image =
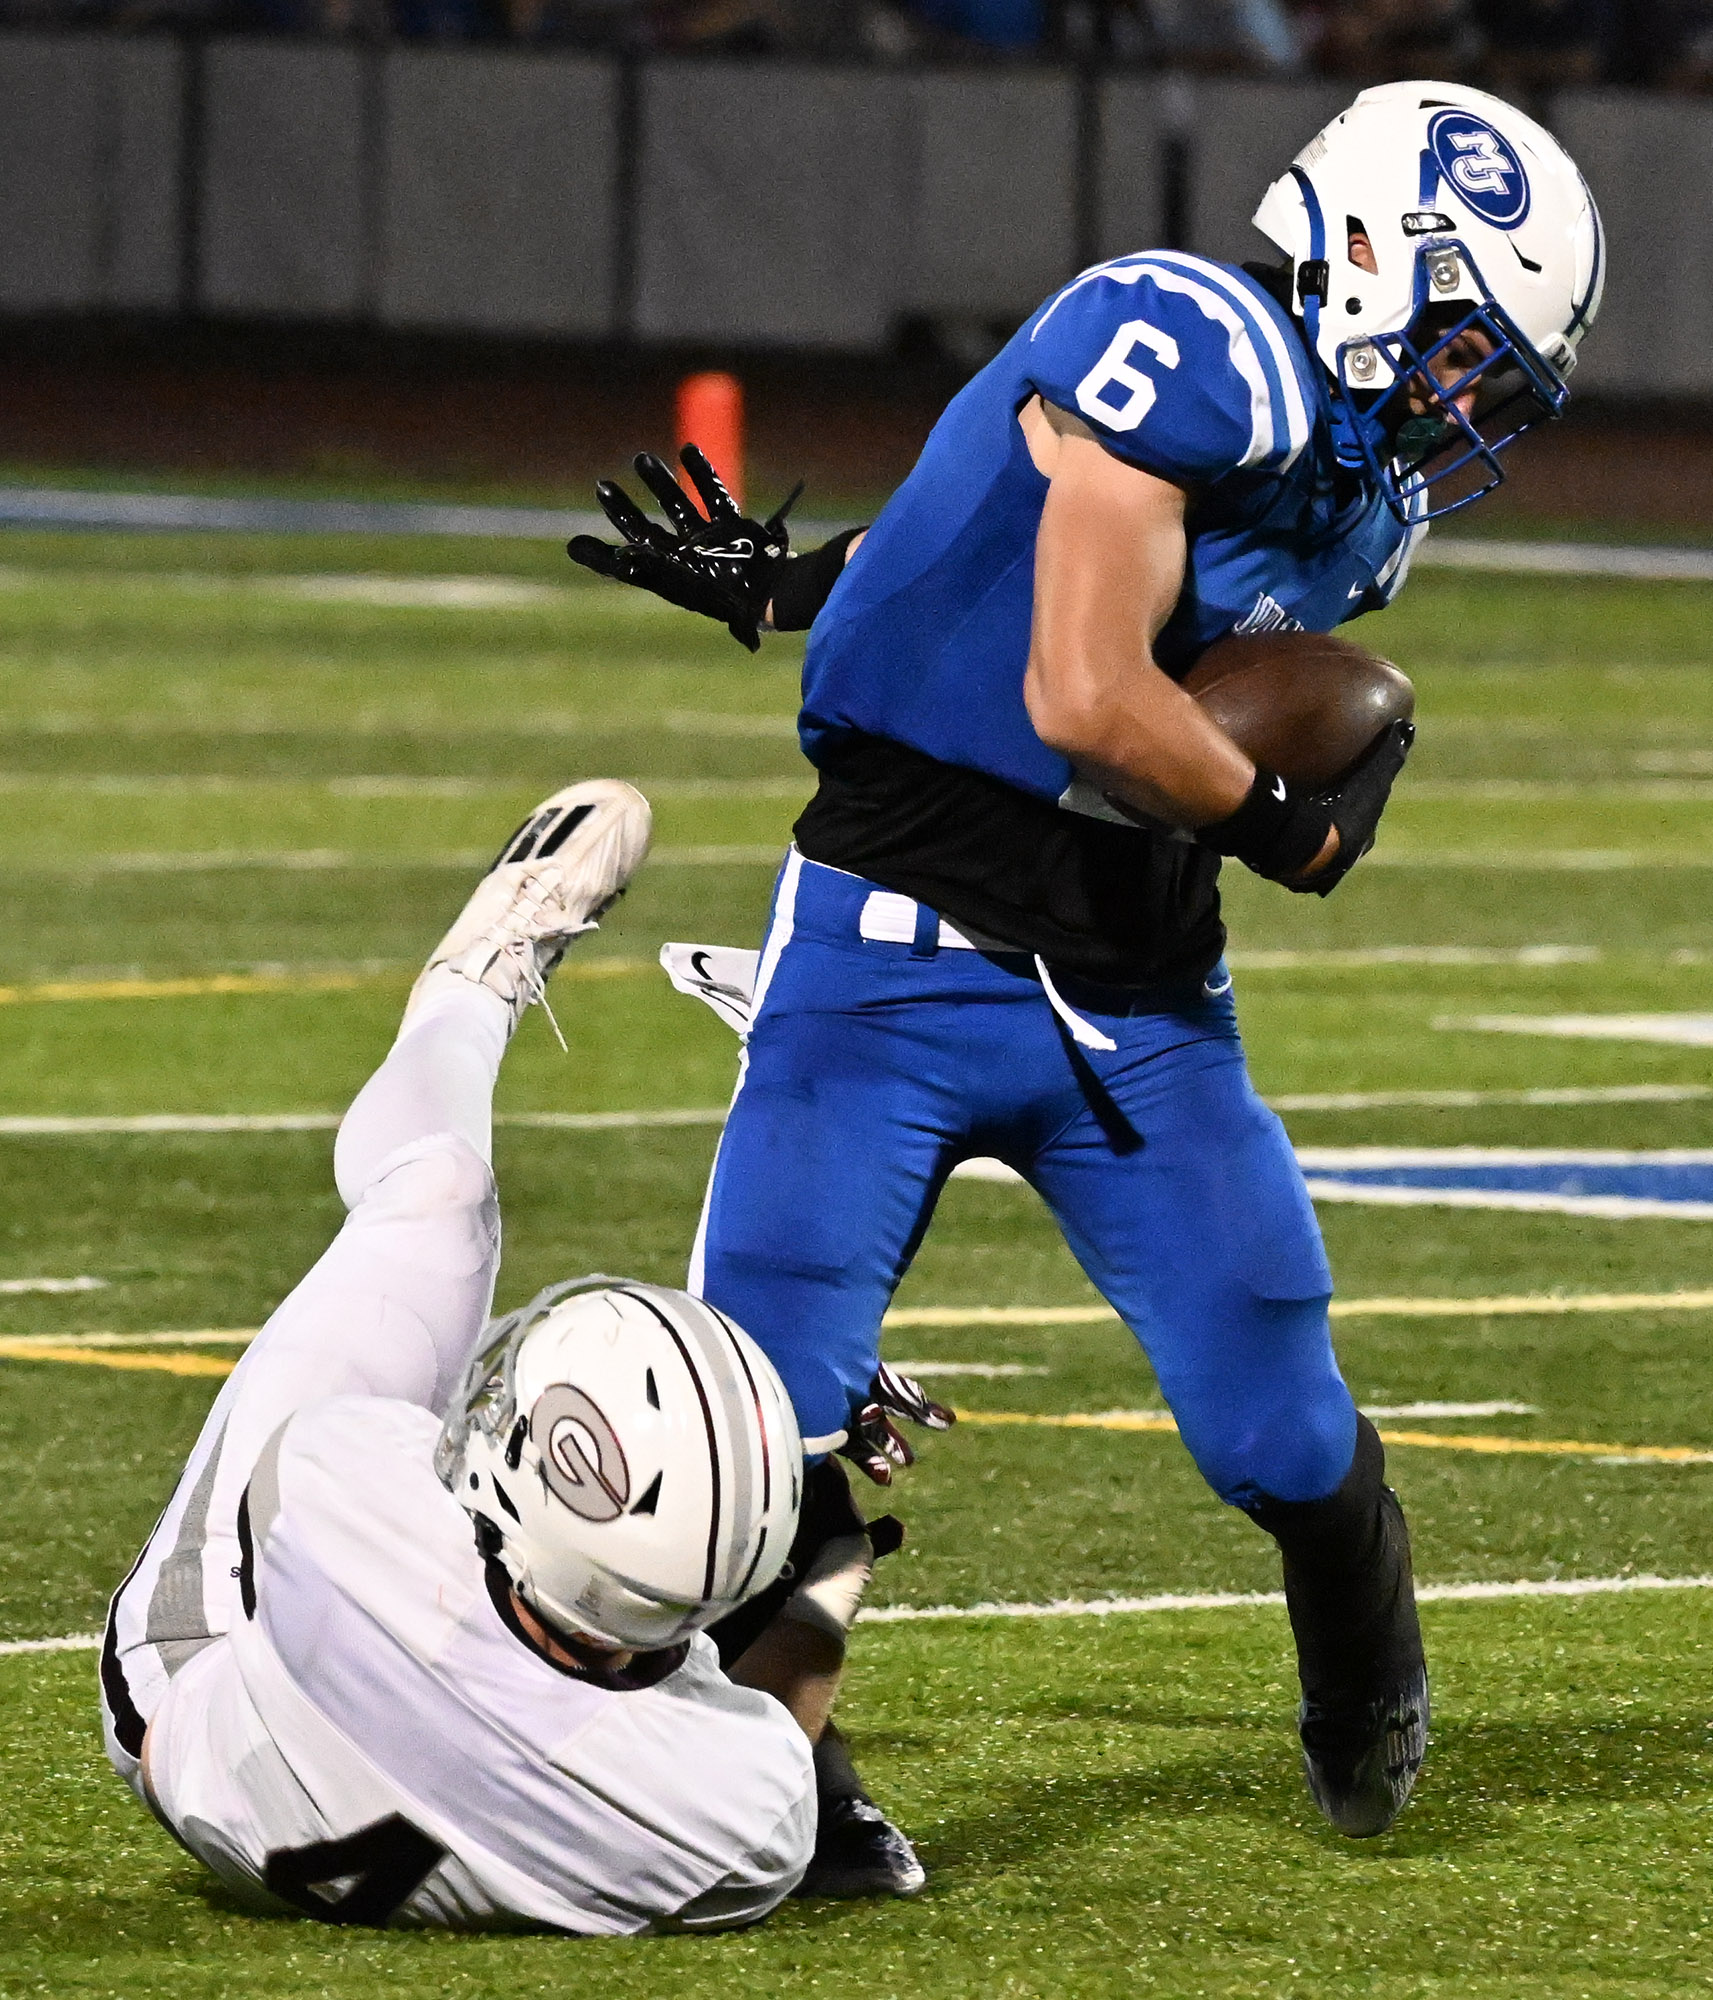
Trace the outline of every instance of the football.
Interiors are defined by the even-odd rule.
[[[1396,667],[1346,638],[1300,631],[1228,635],[1207,648],[1182,685],[1253,760],[1296,784],[1323,785],[1349,771],[1387,725],[1414,715],[1413,683]]]

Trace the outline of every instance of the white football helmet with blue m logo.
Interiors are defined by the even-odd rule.
[[[1598,311],[1605,274],[1604,236],[1594,200],[1569,153],[1541,125],[1492,95],[1460,85],[1404,81],[1367,90],[1304,148],[1289,171],[1268,190],[1253,220],[1291,258],[1294,294],[1310,344],[1326,369],[1339,458],[1370,471],[1400,518],[1422,521],[1469,504],[1503,480],[1498,454],[1525,428],[1562,412],[1578,347]],[[1430,371],[1469,351],[1472,331],[1492,350],[1438,386]],[[1377,268],[1372,272],[1349,256],[1350,234],[1366,236]]]

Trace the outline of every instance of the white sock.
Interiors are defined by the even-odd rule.
[[[385,1060],[359,1092],[340,1126],[335,1149],[335,1176],[348,1208],[360,1198],[376,1166],[402,1148],[431,1135],[449,1132],[464,1140],[490,1165],[492,1157],[492,1096],[503,1056],[516,1021],[511,1006],[487,988],[448,971],[446,978],[418,997]]]

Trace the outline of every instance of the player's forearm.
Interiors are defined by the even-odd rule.
[[[1031,644],[1024,691],[1031,722],[1043,741],[1119,800],[1176,825],[1199,826],[1223,819],[1240,806],[1254,778],[1254,765],[1204,711],[1153,663],[1152,646],[1182,590],[1186,559],[1185,492],[1116,459],[1093,437],[1063,428],[1063,418],[1052,440],[1050,482],[1037,541]]]
[[[1066,756],[1080,773],[1123,802],[1171,824],[1197,828],[1226,818],[1244,802],[1254,777],[1254,764],[1194,702],[1145,658],[1119,673],[1085,657],[1070,673],[1061,671],[1050,694],[1040,693],[1041,682],[1032,676],[1031,718],[1043,741]]]
[[[801,1580],[776,1615],[729,1670],[732,1680],[771,1693],[785,1705],[813,1741],[818,1740],[832,1707],[844,1661],[847,1640],[876,1558],[875,1543],[850,1501],[841,1470],[836,1476],[842,1509],[850,1516],[850,1532],[831,1534],[814,1553]]]
[[[730,1668],[731,1680],[773,1695],[787,1709],[812,1742],[818,1741],[831,1713],[843,1669],[845,1649],[843,1638],[783,1616],[774,1619]]]
[[[1098,572],[1082,567],[1039,581],[1032,648],[1024,692],[1032,723],[1044,742],[1064,755],[1084,775],[1121,800],[1171,824],[1198,826],[1221,820],[1240,806],[1253,780],[1254,765],[1195,701],[1153,664],[1148,607],[1123,601]]]

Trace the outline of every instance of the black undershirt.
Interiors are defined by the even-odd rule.
[[[1041,956],[1052,967],[1101,984],[1141,989],[1201,980],[1218,960],[1226,942],[1217,886],[1219,857],[1194,845],[1063,810],[984,773],[945,763],[885,738],[852,731],[822,761],[818,791],[795,826],[796,843],[806,858],[859,875],[926,904],[954,923]],[[1292,267],[1287,264],[1243,266],[1288,312],[1292,310]]]
[[[945,763],[885,738],[852,731],[822,757],[819,789],[795,825],[796,842],[804,857],[863,877],[930,906],[953,924],[1043,958],[1051,967],[1100,984],[1140,988],[1199,982],[1219,959],[1225,941],[1217,884],[1219,858],[1196,845],[1065,810],[983,773]]]

